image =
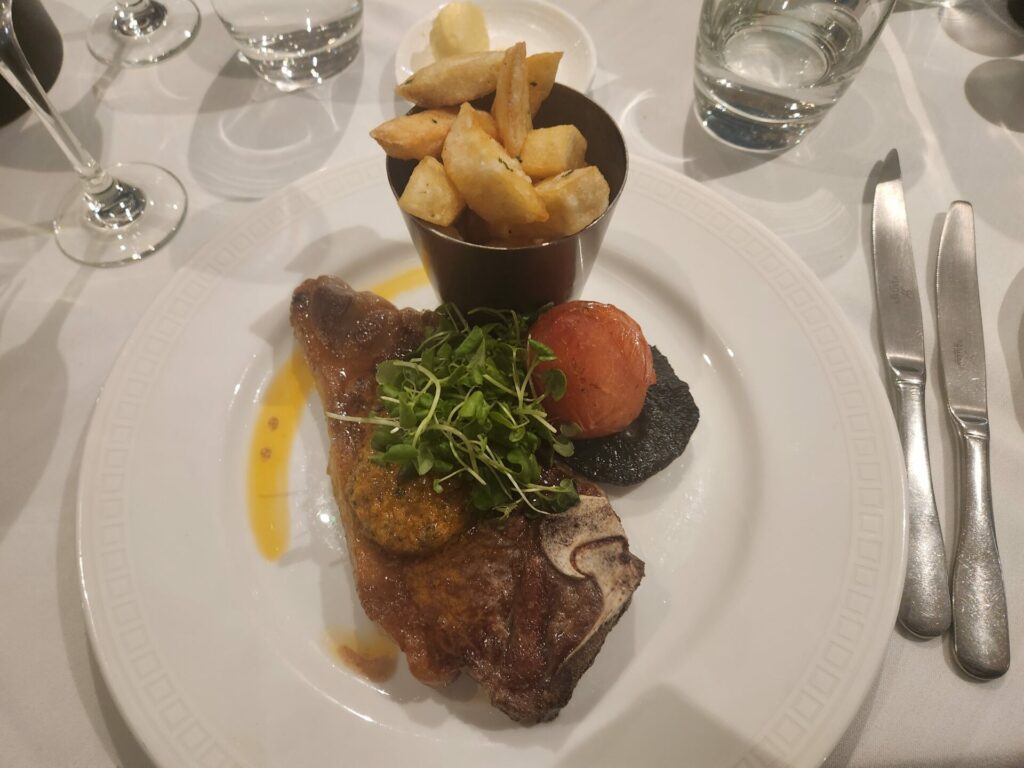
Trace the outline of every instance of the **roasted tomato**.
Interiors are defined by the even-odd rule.
[[[556,306],[540,315],[531,328],[530,336],[551,348],[557,357],[556,361],[539,363],[534,375],[534,383],[541,388],[544,371],[551,368],[562,369],[566,379],[566,390],[562,399],[545,398],[544,405],[549,416],[557,423],[574,422],[581,428],[580,437],[598,437],[621,431],[636,419],[643,406],[648,387],[656,381],[651,350],[637,322],[615,306],[590,301],[573,301]]]

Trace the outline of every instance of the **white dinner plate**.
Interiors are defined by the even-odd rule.
[[[526,42],[528,54],[563,50],[564,54],[555,80],[581,92],[586,92],[596,72],[597,58],[594,42],[585,28],[576,18],[557,6],[542,0],[477,0],[477,4],[484,13],[490,36],[491,50],[501,50],[521,41]],[[434,11],[411,26],[400,42],[395,57],[395,79],[400,84],[417,70],[434,61],[429,39],[432,24],[443,3]]]
[[[382,157],[316,173],[267,200],[201,250],[164,290],[133,333],[101,394],[85,445],[79,493],[78,547],[89,631],[105,678],[139,740],[161,766],[296,768],[330,765],[502,766],[553,765],[817,766],[847,727],[875,674],[895,619],[905,559],[901,456],[887,401],[873,366],[818,280],[779,240],[728,203],[689,179],[636,159],[584,297],[616,304],[632,315],[690,385],[702,416],[686,454],[637,488],[609,490],[635,553],[646,562],[646,578],[570,702],[554,722],[522,728],[488,705],[466,679],[441,692],[419,685],[401,662],[392,678],[373,684],[340,661],[328,633],[367,623],[354,594],[326,477],[325,433],[316,396],[300,401],[287,489],[290,545],[278,561],[261,556],[250,527],[246,490],[249,447],[269,383],[292,353],[287,307],[292,289],[307,276],[333,272],[361,289],[380,284],[401,305],[427,307],[433,303],[386,180]]]

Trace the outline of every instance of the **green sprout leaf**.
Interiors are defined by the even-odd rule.
[[[412,445],[405,443],[395,443],[387,448],[379,457],[382,462],[400,464],[406,464],[416,460],[418,453],[417,449]]]
[[[431,470],[434,465],[434,460],[431,447],[426,441],[420,443],[416,451],[415,463],[417,474],[421,476],[426,474]]]
[[[557,359],[557,357],[551,348],[538,340],[531,338],[529,340],[529,345],[535,354],[535,358],[540,361],[553,361]]]
[[[558,368],[546,370],[540,380],[542,391],[535,391],[532,376],[537,363],[557,360],[553,350],[527,336],[534,316],[504,310],[480,309],[466,317],[454,305],[443,305],[436,311],[436,324],[410,359],[384,361],[377,368],[378,411],[367,418],[332,414],[332,418],[375,425],[372,443],[376,463],[397,465],[404,475],[431,475],[434,492],[443,493],[453,479],[467,484],[473,506],[482,513],[504,517],[517,508],[536,515],[564,511],[578,502],[577,490],[570,479],[553,484],[542,479],[543,470],[554,456],[571,456],[574,447],[568,435],[550,423],[541,402],[546,396],[556,400],[565,394],[565,376]]]
[[[559,427],[559,431],[563,436],[571,439],[577,437],[582,431],[581,427],[576,422],[567,422],[561,424]]]
[[[402,372],[395,360],[386,360],[378,365],[376,372],[376,379],[379,385],[393,387],[399,384],[402,378]]]
[[[561,400],[565,395],[567,384],[565,375],[562,370],[555,368],[544,370],[542,376],[545,392],[556,401]]]
[[[552,447],[555,452],[564,457],[569,457],[573,455],[574,449],[572,442],[566,439],[557,438],[552,441]]]

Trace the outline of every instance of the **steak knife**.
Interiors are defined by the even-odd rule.
[[[1000,677],[1009,669],[1010,657],[1006,600],[994,527],[989,470],[989,422],[987,409],[986,364],[976,262],[973,209],[970,204],[959,200],[950,206],[940,239],[936,275],[938,338],[948,413],[957,436],[958,472],[958,536],[952,576],[952,597],[955,657],[965,673],[984,679]]]
[[[907,478],[908,534],[909,540],[907,570],[899,612],[899,621],[910,633],[925,637],[939,636],[950,626],[951,610],[945,552],[934,497],[929,460],[924,402],[926,373],[922,314],[905,206],[898,154],[893,149],[887,157],[874,195],[872,233],[876,296],[884,357],[887,365],[891,401],[903,448]]]

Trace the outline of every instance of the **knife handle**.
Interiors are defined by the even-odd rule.
[[[998,678],[1009,669],[1010,651],[1006,600],[994,527],[989,470],[989,437],[987,421],[973,423],[953,417],[959,440],[959,529],[952,581],[952,597],[954,624],[954,654],[962,669],[971,676],[984,679]]]
[[[899,621],[910,632],[923,638],[942,635],[951,624],[951,608],[945,550],[934,498],[928,452],[924,400],[924,377],[922,372],[912,380],[898,379],[894,382],[896,418],[903,448],[907,475],[908,537],[909,541],[907,570],[899,612]]]

